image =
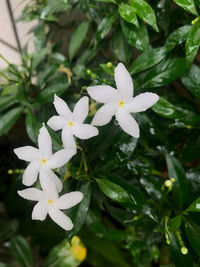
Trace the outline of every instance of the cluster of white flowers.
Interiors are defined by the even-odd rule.
[[[30,186],[34,184],[39,176],[40,183],[42,191],[36,188],[29,188],[17,192],[21,197],[38,202],[33,209],[32,216],[32,220],[45,220],[47,214],[60,226],[66,230],[70,230],[74,227],[71,219],[59,210],[68,209],[79,203],[83,198],[83,193],[78,191],[67,193],[59,197],[59,194],[62,190],[63,186],[61,181],[53,171],[53,169],[64,166],[77,152],[76,142],[74,136],[81,139],[87,139],[98,135],[98,129],[92,125],[84,123],[89,111],[89,102],[88,97],[82,97],[76,104],[72,113],[64,101],[55,94],[54,101],[54,105],[56,110],[59,115],[51,117],[47,123],[54,131],[62,130],[61,137],[64,148],[53,154],[52,151],[52,143],[51,138],[45,126],[41,127],[38,137],[38,145],[39,149],[31,146],[27,146],[14,149],[15,154],[21,159],[30,162],[24,172],[22,182],[25,186]],[[88,87],[87,91],[91,98],[99,102],[104,104],[96,113],[91,123],[96,126],[101,126],[109,123],[114,115],[122,129],[127,133],[135,138],[139,138],[139,127],[137,123],[130,113],[134,113],[144,111],[156,103],[159,98],[157,94],[149,93],[143,93],[133,99],[133,83],[130,75],[122,63],[119,63],[115,70],[115,80],[117,89],[104,85]]]

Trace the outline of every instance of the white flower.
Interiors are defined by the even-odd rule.
[[[48,213],[51,218],[51,219],[61,227],[66,230],[70,230],[73,228],[73,224],[70,218],[64,214],[61,210],[68,209],[74,206],[80,202],[83,198],[83,193],[76,191],[64,194],[59,198],[58,194],[55,189],[50,192],[44,190],[44,191],[34,188],[29,188],[24,190],[18,191],[18,194],[22,197],[29,200],[38,201],[38,202],[34,207],[32,214],[32,219],[35,220],[39,220],[44,221]]]
[[[38,137],[38,143],[39,149],[31,146],[26,146],[14,149],[14,151],[18,158],[30,162],[30,163],[25,170],[23,176],[22,183],[27,186],[31,186],[32,184],[36,182],[39,173],[40,182],[43,189],[48,188],[52,185],[52,187],[56,186],[57,191],[60,192],[62,189],[62,183],[58,177],[54,173],[52,170],[53,169],[61,167],[70,160],[70,159],[75,153],[75,149],[63,149],[59,151],[52,155],[52,143],[51,138],[45,126],[43,126],[40,130]]]
[[[73,147],[76,148],[76,144],[74,139],[74,135],[75,136],[81,139],[87,139],[92,137],[98,135],[98,129],[92,125],[86,124],[83,123],[86,118],[88,114],[88,97],[84,97],[79,100],[76,104],[74,108],[73,112],[71,112],[67,104],[60,98],[56,95],[54,97],[54,105],[56,110],[59,115],[60,116],[54,116],[49,119],[47,123],[52,129],[56,131],[62,129],[62,133],[61,136],[63,144],[65,148],[69,147]]]
[[[88,94],[96,101],[104,104],[96,113],[93,119],[92,124],[96,126],[101,126],[109,123],[114,114],[120,126],[125,132],[134,137],[137,138],[139,137],[139,127],[137,123],[130,113],[135,113],[139,112],[144,111],[153,105],[158,101],[159,97],[157,94],[151,93],[143,93],[133,98],[133,83],[130,75],[123,64],[119,63],[115,69],[115,73],[114,73],[117,89],[114,89],[113,87],[105,85],[93,86],[87,88]]]

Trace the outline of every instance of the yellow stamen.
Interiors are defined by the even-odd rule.
[[[52,200],[48,200],[48,204],[52,205],[54,202]]]
[[[123,107],[125,104],[125,102],[121,100],[121,101],[118,102],[118,106],[121,107]]]
[[[47,161],[45,158],[41,158],[41,160],[40,160],[42,165],[45,165]]]
[[[73,127],[74,125],[75,124],[71,121],[69,121],[68,124],[69,127]]]

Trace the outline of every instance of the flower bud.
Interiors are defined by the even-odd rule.
[[[182,247],[181,249],[181,253],[184,255],[188,254],[188,249],[186,247]]]

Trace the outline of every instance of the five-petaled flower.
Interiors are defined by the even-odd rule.
[[[27,167],[24,172],[22,181],[24,185],[29,186],[36,182],[39,173],[40,182],[43,189],[52,187],[56,186],[57,192],[60,192],[62,189],[62,183],[55,173],[51,170],[53,169],[61,167],[68,162],[71,158],[76,152],[74,149],[63,149],[59,151],[52,155],[52,143],[51,138],[45,126],[43,126],[40,130],[38,137],[38,143],[39,149],[31,146],[26,146],[14,149],[14,151],[18,158],[26,161],[30,161],[30,163]]]
[[[93,119],[92,124],[96,126],[101,126],[110,122],[114,114],[121,128],[127,133],[135,138],[139,138],[139,127],[137,123],[130,113],[135,113],[144,111],[149,108],[157,102],[159,98],[158,94],[150,93],[143,93],[133,98],[133,83],[130,75],[123,64],[119,63],[115,70],[114,76],[117,88],[118,89],[114,89],[113,87],[105,85],[93,86],[87,88],[88,94],[96,101],[104,104],[96,113]]]
[[[29,188],[24,190],[18,191],[18,194],[22,197],[26,199],[34,201],[38,201],[38,202],[34,207],[32,214],[32,219],[35,220],[39,220],[44,221],[48,213],[51,218],[51,219],[61,227],[66,230],[70,230],[73,228],[73,224],[70,218],[64,214],[61,210],[68,209],[74,206],[80,202],[83,198],[83,193],[78,191],[67,193],[59,197],[57,191],[55,190],[44,190],[44,191],[34,188]]]
[[[59,115],[60,116],[54,116],[49,119],[47,123],[52,129],[56,131],[62,129],[62,133],[61,136],[63,144],[65,148],[72,147],[76,149],[76,144],[74,139],[74,135],[75,136],[81,139],[87,139],[92,137],[98,135],[98,129],[92,125],[86,124],[83,123],[86,118],[88,114],[88,97],[84,97],[79,100],[76,104],[72,113],[68,106],[61,98],[60,98],[56,95],[55,94],[54,101],[54,105],[56,110]]]

